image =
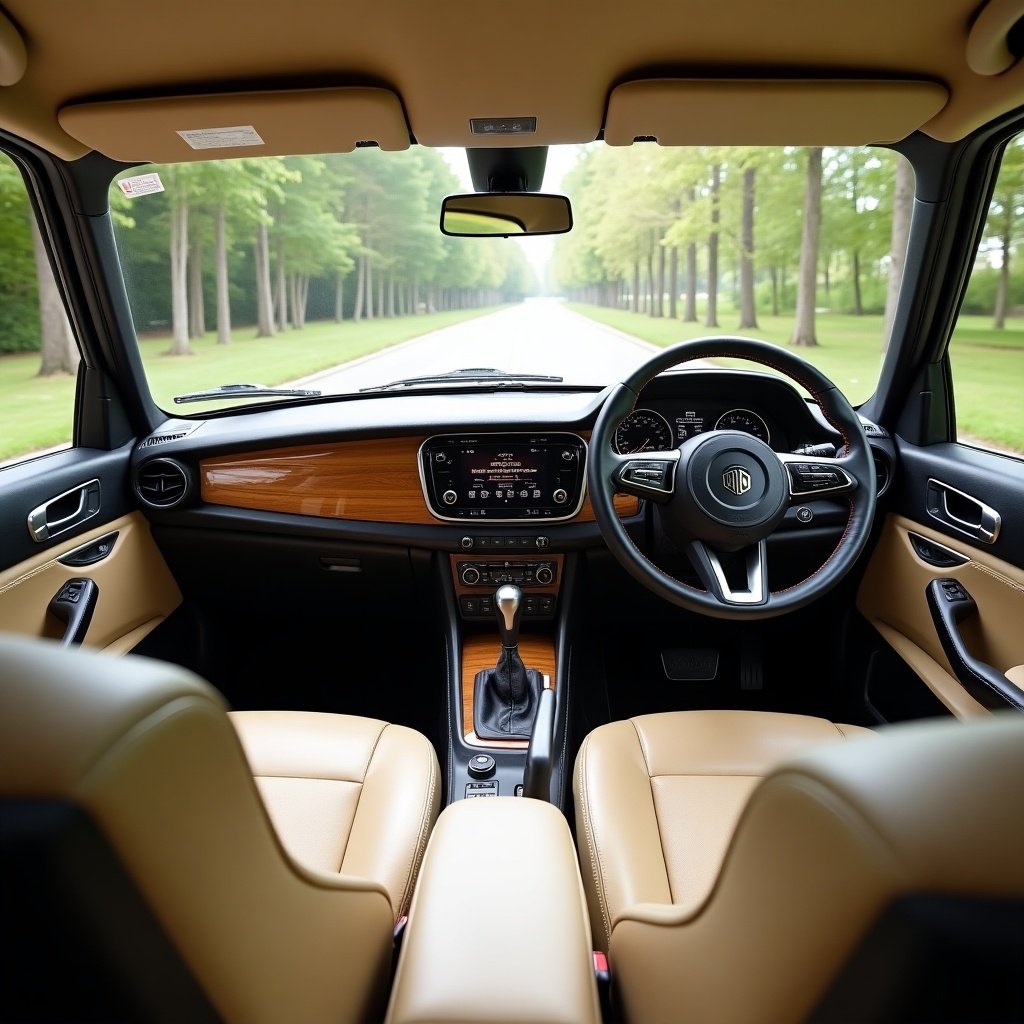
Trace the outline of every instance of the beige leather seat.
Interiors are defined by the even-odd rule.
[[[33,999],[60,999],[75,1019],[84,1012],[75,1001],[96,999],[132,1019],[219,1019],[244,1023],[379,1020],[386,1004],[396,917],[405,911],[439,803],[437,758],[430,743],[417,732],[381,721],[315,713],[251,712],[229,715],[218,692],[181,668],[148,659],[61,649],[53,642],[0,637],[0,800],[3,806],[5,883],[13,880],[26,930],[20,952],[27,977],[41,968],[31,952],[33,921],[42,921],[38,957],[51,960],[61,949],[91,965],[78,995],[48,991],[41,977]],[[51,962],[52,976],[71,992],[76,973]],[[95,982],[106,971],[110,984]]]
[[[981,955],[964,937],[990,933],[983,897],[1015,898],[1018,951],[1024,891],[1024,716],[993,716],[974,722],[914,723],[871,731],[798,716],[724,711],[650,715],[599,727],[585,740],[577,759],[574,782],[578,845],[596,945],[608,950],[615,992],[627,1022],[792,1022],[812,1019],[889,1020],[872,999],[905,994],[923,960],[912,959],[920,951],[904,934],[895,956],[878,929],[909,928],[898,920],[913,896],[959,901],[962,979],[987,969],[997,980],[975,978],[978,993],[1007,988],[998,958],[986,947]],[[935,1019],[958,1019],[954,993],[940,987],[958,972],[952,969],[938,982],[931,973],[924,987],[936,993]],[[982,907],[979,927],[965,906]]]

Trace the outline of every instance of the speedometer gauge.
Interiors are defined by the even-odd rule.
[[[616,430],[614,437],[614,448],[621,455],[635,454],[646,451],[664,451],[674,447],[672,429],[666,420],[658,413],[649,409],[636,409],[622,420]]]
[[[734,430],[743,432],[758,438],[766,444],[770,442],[770,433],[764,420],[757,414],[745,409],[732,409],[723,414],[715,423],[715,430]]]

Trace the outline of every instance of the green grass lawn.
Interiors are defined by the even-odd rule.
[[[168,336],[143,338],[140,348],[155,400],[164,408],[174,409],[171,399],[176,395],[229,382],[246,382],[273,385],[302,377],[438,329],[495,311],[497,308],[455,311],[337,325],[331,322],[310,323],[301,331],[287,331],[272,338],[256,339],[251,325],[234,331],[231,345],[219,346],[213,333],[192,341],[192,356],[170,357]],[[70,443],[75,384],[71,377],[39,378],[39,355],[33,354],[0,357],[0,460]],[[204,402],[178,408],[183,415],[192,415],[211,407]]]
[[[1024,321],[996,332],[989,317],[963,316],[958,323],[950,349],[956,389],[958,436],[973,443],[1024,454]],[[874,390],[881,366],[883,317],[819,313],[815,321],[819,347],[794,349],[833,380],[854,404],[861,404]],[[710,330],[701,323],[687,323],[589,305],[569,304],[569,309],[660,346],[709,335],[743,335],[785,346],[793,332],[794,316],[759,316],[759,329],[737,331],[738,316],[731,309],[719,314],[720,328]],[[720,359],[720,364],[751,367],[755,364]]]

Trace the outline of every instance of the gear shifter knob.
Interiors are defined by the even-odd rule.
[[[496,590],[495,597],[495,606],[501,643],[504,648],[513,649],[518,646],[522,591],[517,585],[503,585]]]

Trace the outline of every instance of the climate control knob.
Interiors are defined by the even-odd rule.
[[[466,585],[475,585],[480,582],[481,575],[480,571],[475,565],[467,565],[462,568],[460,576],[462,583]]]
[[[555,503],[559,505],[564,504],[568,499],[568,494],[566,490],[562,488],[558,488],[552,493],[552,498]]]
[[[543,565],[538,567],[535,573],[535,579],[538,584],[543,585],[549,585],[553,580],[554,576],[552,570],[549,566]]]
[[[450,506],[455,504],[458,498],[457,493],[453,490],[448,489],[443,493],[442,498],[445,504]]]

